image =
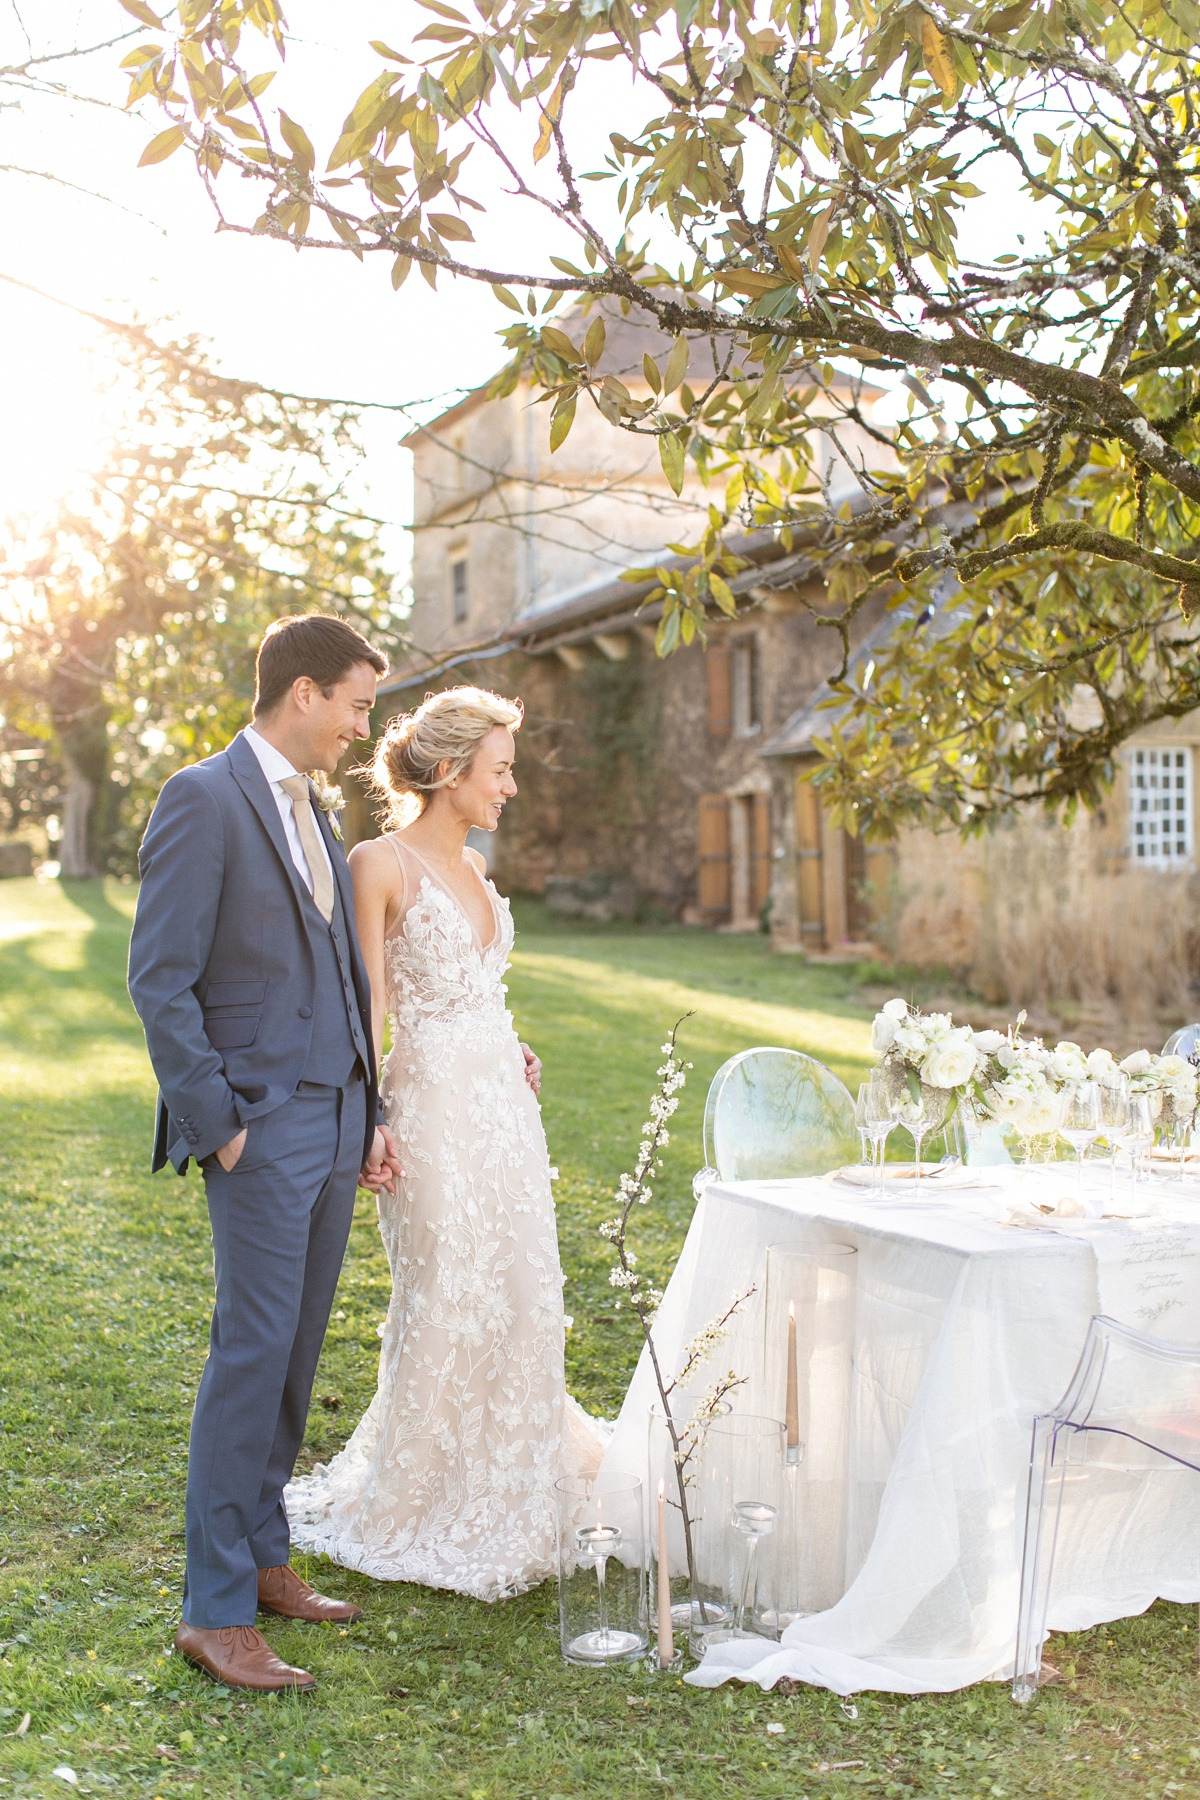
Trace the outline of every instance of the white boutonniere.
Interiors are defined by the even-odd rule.
[[[341,788],[334,786],[319,785],[314,783],[316,803],[326,816],[330,827],[336,840],[340,843],[344,842],[339,815],[345,804]]]

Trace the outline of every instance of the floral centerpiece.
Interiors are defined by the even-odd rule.
[[[1148,1093],[1157,1098],[1156,1110],[1164,1125],[1170,1127],[1188,1125],[1195,1115],[1198,1095],[1197,1068],[1186,1058],[1179,1055],[1157,1055],[1141,1049],[1126,1057],[1118,1067],[1128,1077],[1131,1094]]]
[[[948,1119],[965,1093],[975,1089],[990,1057],[1005,1041],[1003,1033],[990,1031],[977,1032],[968,1026],[955,1026],[952,1015],[944,1013],[924,1013],[898,998],[888,1001],[872,1023],[872,1047],[879,1060],[879,1070],[891,1094],[900,1102],[907,1095],[914,1106],[932,1098],[946,1108],[944,1117]]]

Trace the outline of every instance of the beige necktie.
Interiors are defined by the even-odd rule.
[[[333,878],[321,842],[312,807],[309,783],[306,776],[298,774],[280,780],[279,786],[292,799],[294,816],[300,841],[313,882],[313,899],[326,922],[332,919],[334,904]]]

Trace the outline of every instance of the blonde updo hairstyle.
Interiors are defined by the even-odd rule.
[[[516,733],[524,719],[522,704],[474,686],[461,686],[428,695],[417,709],[390,721],[378,744],[371,771],[372,787],[383,802],[383,825],[386,830],[401,830],[419,817],[435,792],[466,775],[483,740],[498,726]],[[439,775],[442,763],[448,767]]]

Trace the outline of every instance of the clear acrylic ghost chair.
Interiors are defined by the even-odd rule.
[[[1162,1051],[1163,1055],[1178,1054],[1190,1060],[1200,1046],[1200,1023],[1193,1023],[1182,1026],[1165,1041]]]
[[[708,1091],[704,1122],[704,1151],[707,1167],[696,1179],[697,1191],[711,1179],[737,1180],[816,1175],[858,1159],[860,1152],[850,1093],[840,1080],[815,1059],[787,1048],[761,1047],[742,1052],[729,1059],[716,1073]]]
[[[1090,1466],[1148,1475],[1167,1464],[1200,1473],[1200,1346],[1180,1346],[1141,1334],[1106,1316],[1092,1318],[1082,1354],[1065,1396],[1052,1412],[1035,1418],[1032,1437],[1012,1699],[1022,1704],[1032,1701],[1038,1690],[1056,1550],[1068,1473],[1085,1480]]]

